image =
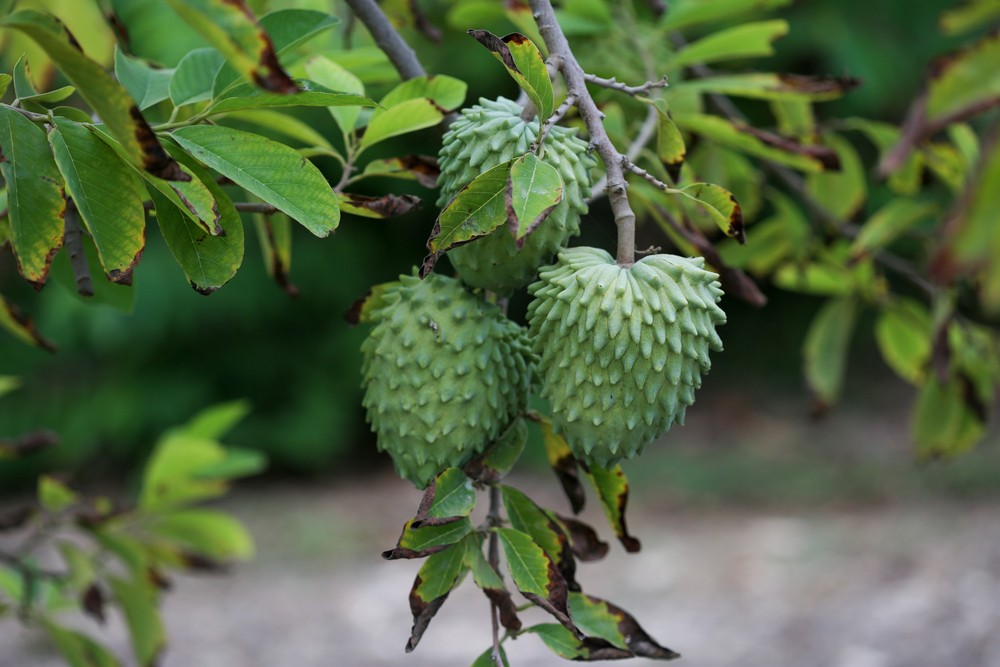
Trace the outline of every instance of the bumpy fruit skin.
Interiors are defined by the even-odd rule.
[[[379,449],[390,454],[400,475],[423,489],[444,468],[461,465],[501,434],[524,409],[529,393],[534,358],[524,329],[502,315],[498,307],[467,291],[458,280],[432,273],[424,281],[413,275],[405,275],[382,292],[370,316],[375,326],[362,345],[364,398],[368,419],[377,435]]]
[[[540,357],[541,395],[550,401],[554,424],[580,460],[606,467],[641,453],[644,446],[667,431],[673,423],[683,423],[685,408],[694,402],[694,391],[701,386],[701,375],[710,369],[709,349],[722,350],[722,343],[714,328],[726,320],[725,314],[716,304],[722,293],[715,273],[705,270],[703,258],[685,258],[663,254],[646,256],[628,268],[621,268],[605,250],[582,247],[562,250],[553,266],[544,268],[530,290],[534,297],[528,312],[532,342]]]
[[[587,144],[576,136],[576,129],[553,126],[545,138],[542,160],[558,169],[564,184],[564,197],[545,221],[529,236],[519,251],[507,227],[502,226],[489,235],[451,250],[447,254],[463,281],[472,286],[505,293],[527,285],[537,273],[538,268],[549,261],[558,249],[579,232],[580,215],[587,212],[586,200],[592,184],[591,169],[597,163],[587,152]],[[479,105],[466,108],[445,134],[439,155],[441,192],[437,204],[443,207],[466,185],[484,171],[528,152],[539,131],[538,119],[527,122],[520,118],[521,108],[516,102],[501,98],[495,101],[480,99]]]

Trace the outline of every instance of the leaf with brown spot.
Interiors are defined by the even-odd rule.
[[[563,197],[563,185],[561,176],[556,168],[542,161],[531,152],[512,160],[504,193],[505,208],[508,230],[515,241],[516,247],[521,248],[529,235],[550,216]]]
[[[527,427],[523,419],[518,418],[482,452],[463,466],[464,473],[475,481],[484,484],[494,484],[508,474],[518,460],[527,442]]]
[[[539,50],[529,38],[519,33],[513,33],[500,38],[486,30],[472,29],[467,32],[485,47],[504,65],[508,72],[525,92],[538,111],[538,116],[541,122],[550,117],[554,109],[554,100],[553,89],[546,64]]]
[[[422,186],[428,188],[435,188],[440,174],[440,169],[436,158],[432,156],[416,155],[407,155],[398,157],[374,160],[366,165],[361,175],[365,177],[383,176],[417,181]]]
[[[421,199],[417,196],[406,194],[400,195],[388,194],[378,197],[347,193],[336,193],[340,206],[341,212],[368,218],[385,219],[404,215],[421,205]]]
[[[602,639],[616,648],[628,651],[632,656],[663,660],[679,659],[679,654],[658,644],[648,634],[629,613],[607,601],[581,593],[570,593],[569,602],[574,621],[588,637]]]
[[[50,352],[56,352],[57,348],[54,343],[45,338],[37,329],[33,320],[26,315],[14,304],[0,294],[0,328],[4,329],[22,341]]]
[[[490,233],[506,221],[504,195],[512,160],[498,165],[482,173],[460,190],[440,213],[426,245],[431,252],[437,254]]]
[[[533,541],[542,548],[558,568],[570,591],[577,591],[581,588],[575,579],[576,563],[569,539],[561,525],[546,513],[524,493],[512,487],[504,485],[501,488],[504,506],[512,527],[530,536]]]
[[[549,512],[548,514],[561,524],[564,530],[570,539],[570,544],[575,557],[584,562],[601,560],[606,556],[609,550],[609,545],[600,539],[594,528],[576,519]]]
[[[253,13],[243,0],[167,0],[167,4],[213,46],[219,50],[244,78],[254,82],[263,89],[284,94],[298,92],[293,80],[280,66],[270,37],[261,27]]]
[[[475,533],[467,536],[464,540],[466,550],[465,559],[465,565],[471,572],[475,583],[493,603],[497,606],[501,623],[504,627],[512,632],[520,631],[522,625],[517,615],[517,610],[500,574],[489,563],[483,553],[483,538]]]
[[[666,101],[661,99],[654,102],[654,106],[658,114],[656,145],[656,152],[658,157],[663,164],[671,178],[676,182],[680,178],[680,173],[686,157],[687,149],[682,134],[673,120],[667,107]]]
[[[405,648],[407,653],[412,652],[416,647],[433,617],[444,603],[453,588],[458,585],[467,569],[465,562],[465,545],[460,543],[430,556],[421,568],[415,580],[409,596],[410,609],[413,616],[413,624],[410,637]]]
[[[572,511],[577,514],[585,507],[585,495],[583,487],[580,481],[577,462],[564,438],[555,432],[549,419],[532,412],[529,416],[540,424],[548,461],[556,475],[565,494],[570,503]]]
[[[291,297],[296,297],[300,294],[298,287],[292,283],[289,274],[291,266],[291,247],[292,239],[290,218],[283,213],[277,212],[271,215],[253,214],[253,219],[269,276]]]
[[[416,529],[426,526],[443,525],[454,522],[470,515],[475,506],[476,496],[470,479],[459,468],[448,468],[437,475],[425,491],[416,515],[411,523],[411,528]]]
[[[625,475],[620,466],[616,466],[610,470],[591,465],[585,474],[601,500],[606,515],[619,540],[628,552],[638,552],[641,548],[640,541],[629,534],[626,522],[625,515],[629,492],[629,486]]]
[[[382,553],[382,557],[388,560],[422,558],[441,551],[460,541],[473,530],[471,523],[466,517],[459,520],[442,525],[427,526],[416,528],[412,526],[413,520],[408,521],[405,525],[396,547]]]
[[[742,210],[732,193],[718,185],[706,183],[695,183],[680,189],[679,194],[698,203],[726,235],[734,238],[741,244],[745,243],[744,224]]]

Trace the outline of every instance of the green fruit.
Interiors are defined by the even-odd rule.
[[[498,307],[469,292],[455,279],[433,274],[422,281],[414,275],[404,276],[381,291],[368,316],[375,326],[362,346],[364,398],[368,419],[377,435],[379,449],[390,453],[399,474],[422,489],[443,469],[463,464],[506,430],[513,420],[524,411],[530,388],[532,357],[525,330],[504,316]]]
[[[527,311],[534,348],[540,356],[541,395],[550,401],[554,425],[580,460],[606,467],[639,454],[644,446],[667,431],[673,423],[683,423],[685,408],[694,403],[694,391],[701,386],[701,375],[710,369],[709,349],[723,349],[714,327],[725,322],[725,313],[715,304],[722,294],[716,274],[704,269],[704,258],[686,258],[662,254],[644,257],[629,268],[620,267],[605,250],[584,247],[561,250],[555,265],[544,268],[530,290],[534,298]]]
[[[505,224],[485,237],[453,249],[447,254],[463,281],[471,286],[506,293],[528,284],[537,273],[538,268],[545,263],[573,236],[579,234],[580,215],[586,212],[592,182],[590,171],[596,162],[587,152],[587,144],[576,136],[576,129],[553,126],[545,138],[542,160],[558,170],[564,183],[564,197],[544,222],[529,236],[519,251]],[[484,171],[527,153],[537,137],[539,126],[538,119],[527,122],[519,117],[522,109],[516,102],[501,98],[495,101],[481,99],[480,104],[463,110],[461,118],[453,122],[445,135],[439,156],[441,193],[437,203],[442,208],[466,185]]]

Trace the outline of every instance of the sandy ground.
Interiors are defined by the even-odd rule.
[[[635,500],[630,527],[644,541],[641,553],[629,556],[616,543],[605,562],[582,564],[578,577],[589,593],[608,598],[632,612],[651,635],[684,655],[680,663],[692,667],[997,667],[1000,663],[1000,505],[983,503],[910,502],[847,510],[681,509],[664,502]],[[166,600],[164,612],[171,643],[162,667],[466,667],[489,643],[488,603],[468,580],[451,596],[412,655],[402,651],[410,628],[407,594],[419,562],[383,562],[378,553],[391,545],[419,494],[389,477],[338,488],[265,487],[230,499],[228,509],[245,519],[257,539],[258,557],[224,577],[181,577]],[[0,623],[0,667],[55,667],[61,664],[39,636],[10,622]],[[530,635],[508,643],[512,667],[539,667],[563,663]],[[540,501],[561,504],[551,493],[550,479],[521,481]],[[127,657],[119,618],[101,635]],[[585,515],[607,535],[602,518],[591,508]],[[547,622],[541,615],[524,620]]]

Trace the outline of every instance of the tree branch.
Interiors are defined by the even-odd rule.
[[[417,58],[414,50],[406,43],[374,0],[345,0],[355,15],[366,27],[377,45],[389,58],[403,80],[426,76],[426,72]]]
[[[635,96],[647,93],[653,89],[665,87],[669,85],[665,74],[660,80],[652,80],[636,86],[630,86],[622,82],[617,81],[616,77],[608,78],[603,78],[585,72],[584,77],[587,82],[632,96]]]
[[[502,520],[500,515],[501,499],[500,487],[496,484],[492,484],[489,489],[489,507],[486,522],[491,529],[500,525]],[[492,637],[493,644],[492,661],[498,667],[502,665],[499,629],[499,610],[496,602],[491,599],[490,607],[491,611]],[[489,536],[488,559],[490,565],[494,571],[499,572],[499,546],[496,532],[491,531]]]
[[[585,74],[575,57],[558,23],[550,0],[530,0],[534,18],[551,55],[561,58],[560,68],[567,85],[568,94],[577,97],[576,105],[587,128],[592,144],[604,162],[607,175],[608,196],[618,231],[617,263],[622,266],[631,266],[635,260],[635,227],[636,217],[627,198],[627,185],[622,165],[622,157],[611,141],[603,125],[603,116],[587,89]]]

